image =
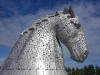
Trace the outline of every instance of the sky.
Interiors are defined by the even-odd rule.
[[[88,46],[89,54],[86,60],[82,63],[78,63],[72,60],[70,57],[69,51],[67,49],[62,43],[62,45],[64,53],[65,66],[74,67],[83,67],[83,66],[91,64],[100,66],[100,0],[0,0],[0,65],[2,65],[9,54],[9,53],[17,40],[21,32],[36,19],[42,16],[46,16],[45,15],[54,13],[58,10],[62,10],[66,7],[72,6],[75,13],[78,17],[82,26],[83,31],[86,38],[86,41]]]

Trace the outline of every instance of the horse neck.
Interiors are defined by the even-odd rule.
[[[38,42],[40,43],[36,45],[38,46],[40,44],[44,45],[49,43],[49,45],[52,44],[50,45],[55,45],[51,43],[55,43],[54,42],[56,39],[56,28],[57,30],[56,26],[59,21],[57,20],[58,18],[54,16],[45,16],[47,17],[43,17],[43,18],[38,20],[34,22],[33,23],[32,25],[25,29],[22,33],[22,34],[30,31],[33,32],[32,34],[30,33],[33,40],[35,40],[36,42],[33,43],[35,44],[39,41],[38,40],[42,42]],[[30,37],[30,39],[31,39],[31,38]],[[47,46],[46,45],[46,47],[47,47]],[[37,41],[36,41],[36,40],[37,40]]]

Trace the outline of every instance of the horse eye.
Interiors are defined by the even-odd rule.
[[[80,23],[76,24],[72,21],[71,22],[73,25],[74,23],[74,25],[78,30],[81,26],[81,24]]]
[[[67,18],[71,18],[71,16],[67,16]]]
[[[78,24],[74,24],[74,25],[78,30],[81,26],[81,25],[79,22]]]

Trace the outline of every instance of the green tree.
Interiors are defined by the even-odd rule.
[[[88,72],[88,67],[86,66],[84,66],[84,75],[89,75]]]
[[[75,75],[75,68],[73,66],[72,71],[72,75]]]
[[[95,72],[96,70],[96,75],[100,75],[100,66],[99,68],[96,64],[95,70],[96,68]]]
[[[79,75],[84,75],[84,69],[82,67],[79,72]]]
[[[72,72],[70,67],[67,68],[68,75],[71,75]]]
[[[80,69],[77,67],[75,71],[75,75],[80,75]]]
[[[88,71],[89,75],[95,75],[95,70],[93,65],[89,65],[88,67]]]
[[[68,67],[67,69],[66,67],[66,71],[68,72],[68,75],[100,75],[100,67],[99,66],[95,66],[95,69],[93,65],[87,65],[89,66],[85,66],[82,68],[77,68],[79,67],[75,68],[74,67],[72,68]]]

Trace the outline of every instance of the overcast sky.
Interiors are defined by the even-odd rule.
[[[80,67],[82,66],[91,64],[100,66],[100,1],[98,0],[0,0],[0,66],[4,61],[5,59],[8,55],[11,50],[11,49],[19,36],[20,33],[37,18],[40,18],[38,17],[53,13],[57,10],[62,10],[66,7],[70,7],[68,6],[72,5],[74,11],[77,16],[79,17],[81,25],[85,35],[89,51],[89,53],[88,58],[83,62],[85,63],[77,63],[70,58],[70,55],[66,47],[64,45],[63,47],[64,53],[65,65],[73,67],[77,67],[76,66]]]

